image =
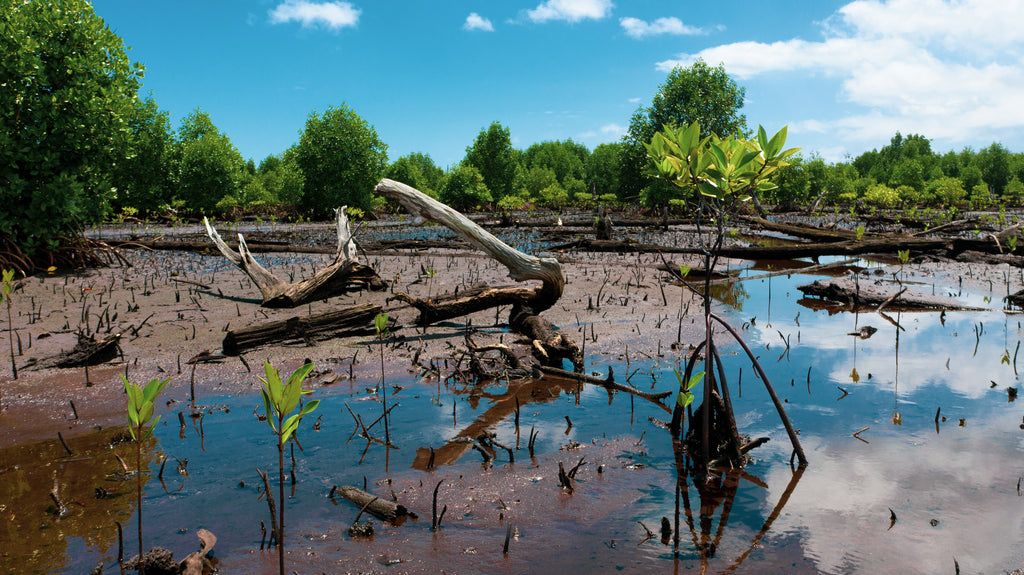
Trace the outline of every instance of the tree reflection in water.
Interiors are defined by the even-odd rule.
[[[741,480],[745,480],[767,490],[769,486],[759,478],[739,468],[703,470],[696,477],[683,441],[673,439],[677,476],[673,544],[676,573],[680,566],[680,527],[681,511],[685,516],[686,527],[700,560],[701,573],[708,572],[724,535]],[[780,515],[803,475],[806,465],[799,465],[793,469],[789,482],[779,500],[752,539],[748,548],[735,558],[723,569],[716,572],[725,574],[736,572],[753,551],[758,548],[774,522]],[[695,523],[693,504],[690,498],[690,479],[699,497],[698,517]],[[717,511],[719,516],[717,527],[713,523]]]

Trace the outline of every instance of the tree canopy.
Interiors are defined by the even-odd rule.
[[[62,238],[75,233],[84,225],[103,220],[114,195],[112,169],[130,148],[131,121],[143,68],[130,62],[121,39],[109,29],[87,0],[61,0],[45,2],[5,2],[0,17],[0,126],[0,201],[4,206],[0,220],[0,235],[26,252],[56,248]]]
[[[510,131],[498,122],[492,122],[488,128],[480,132],[472,145],[467,148],[463,164],[474,166],[480,173],[486,186],[496,201],[513,192],[513,182],[517,161],[516,152],[512,147]]]
[[[370,208],[372,190],[379,179],[383,177],[388,164],[387,147],[379,138],[375,129],[347,105],[343,104],[339,107],[329,107],[322,115],[315,111],[310,114],[296,149],[296,160],[305,177],[303,196],[301,203],[302,208],[320,217],[327,216],[332,209],[345,205],[366,209]]]
[[[654,135],[666,127],[682,127],[697,122],[705,134],[714,134],[723,138],[731,135],[744,136],[747,130],[746,119],[740,111],[744,104],[745,89],[739,86],[726,72],[723,65],[711,67],[701,59],[697,59],[690,67],[675,67],[655,94],[649,107],[638,109],[631,118],[628,132],[623,138],[624,148],[621,155],[620,183],[625,198],[639,197],[642,189],[651,182],[644,174],[647,153],[644,144],[650,142]]]

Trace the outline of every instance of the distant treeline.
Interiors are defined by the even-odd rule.
[[[259,161],[246,160],[201,107],[188,115],[175,130],[153,97],[139,96],[143,67],[129,61],[122,42],[84,0],[20,3],[0,15],[0,86],[0,190],[0,244],[29,254],[54,249],[85,226],[114,218],[171,214],[227,216],[256,211],[322,219],[341,204],[365,211],[390,209],[371,192],[382,176],[405,182],[460,209],[482,207],[506,211],[537,206],[558,209],[568,206],[631,205],[657,208],[679,198],[680,189],[649,177],[645,144],[665,125],[683,126],[699,121],[703,133],[750,135],[742,113],[745,91],[720,67],[700,62],[673,70],[647,106],[635,111],[623,140],[590,148],[571,140],[539,142],[520,150],[513,147],[509,128],[496,121],[481,130],[458,164],[442,169],[424,152],[391,159],[375,129],[346,104],[310,113],[298,140],[289,148]],[[1024,155],[1009,152],[997,142],[980,151],[935,153],[925,136],[896,134],[888,146],[867,152],[848,162],[831,164],[814,155],[798,159],[775,175],[777,186],[761,202],[789,208],[826,207],[966,206],[1019,205],[1024,195]]]

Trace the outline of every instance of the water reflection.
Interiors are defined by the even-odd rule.
[[[731,318],[762,363],[799,433],[811,466],[803,470],[790,467],[790,444],[767,395],[735,348],[721,347],[725,374],[748,383],[734,401],[740,432],[771,438],[745,470],[717,470],[710,481],[694,482],[685,458],[665,431],[649,420],[665,417],[661,408],[567,380],[500,382],[488,386],[397,383],[391,434],[399,450],[371,449],[360,466],[362,444],[344,445],[354,425],[345,403],[368,423],[381,413],[375,394],[356,381],[317,389],[322,416],[299,431],[305,452],[296,451],[289,502],[296,541],[295,569],[304,572],[381,571],[380,557],[411,557],[399,570],[416,571],[415,557],[430,557],[430,573],[446,568],[534,573],[541,560],[548,570],[660,572],[666,571],[826,573],[952,573],[954,556],[964,572],[1003,572],[1024,566],[1024,526],[1018,482],[1024,476],[1022,414],[1006,390],[1018,386],[1019,319],[1000,311],[932,313],[855,313],[806,307],[794,286],[808,278],[782,275],[733,285]],[[195,548],[193,529],[205,526],[221,538],[217,552],[230,572],[265,572],[273,565],[257,552],[268,507],[259,498],[255,468],[273,461],[271,438],[256,416],[258,397],[232,399],[231,410],[205,410],[206,416],[189,421],[166,415],[156,432],[162,450],[189,461],[187,481],[173,472],[175,458],[167,462],[166,491],[157,484],[155,462],[146,502],[147,543],[186,552]],[[83,461],[69,461],[56,441],[0,452],[0,505],[4,505],[3,548],[21,556],[0,554],[0,572],[87,572],[104,557],[109,570],[116,542],[114,518],[129,526],[135,499],[129,493],[94,501],[92,489],[117,468],[102,434],[70,442]],[[388,481],[387,458],[398,479],[424,503],[415,510],[428,518],[431,487],[444,475],[452,509],[441,533],[431,533],[429,520],[381,528],[373,542],[351,540],[342,533],[359,509],[331,505],[326,495],[334,484],[364,485],[382,496],[413,497]],[[574,494],[563,493],[556,479],[558,462],[573,464],[583,455],[562,450],[573,442],[584,445],[603,438],[629,437],[600,460],[610,470],[602,475],[588,462]],[[633,358],[632,370],[657,374],[656,391],[673,390],[678,356]],[[515,451],[515,464],[497,450],[498,462],[484,469],[464,441],[486,432]],[[63,483],[73,512],[58,524],[45,512],[54,469]],[[507,558],[499,552],[512,512],[521,531]],[[673,531],[667,544],[647,536],[637,522],[656,528],[665,517]],[[537,427],[536,462],[526,455],[526,431]],[[495,477],[493,496],[479,497],[471,485]],[[472,510],[454,505],[455,495],[477,499]],[[868,326],[878,330],[865,340],[853,334]],[[429,448],[434,447],[435,463],[428,467]]]
[[[3,518],[0,534],[3,550],[0,554],[0,573],[52,573],[61,571],[72,562],[91,567],[101,562],[117,559],[117,521],[125,526],[127,546],[133,538],[128,523],[136,506],[134,479],[125,474],[115,455],[134,462],[134,450],[124,441],[126,427],[99,431],[66,440],[74,454],[69,454],[57,439],[28,445],[21,445],[0,450],[0,510]],[[156,442],[151,438],[144,452],[151,469],[156,456],[152,449]],[[66,509],[66,513],[57,514],[57,499]],[[56,483],[56,500],[51,494]]]

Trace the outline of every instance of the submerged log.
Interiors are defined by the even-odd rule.
[[[374,318],[381,310],[381,306],[366,304],[305,316],[297,316],[282,320],[277,320],[228,332],[224,338],[222,346],[224,355],[237,356],[249,350],[271,344],[304,343],[312,346],[317,342],[337,337],[369,335],[375,333]]]
[[[553,306],[562,295],[565,283],[560,264],[553,258],[527,255],[507,245],[455,210],[404,184],[383,178],[374,189],[376,193],[400,203],[417,218],[438,222],[459,234],[474,247],[483,251],[508,268],[510,277],[518,282],[538,279],[542,285],[534,287],[489,288],[478,294],[442,302],[434,302],[411,297],[406,294],[395,294],[395,298],[410,304],[420,311],[419,324],[425,324],[461,316],[503,305],[511,305],[510,327],[529,338],[536,358],[544,364],[560,366],[563,358],[569,358],[577,372],[582,370],[582,353],[578,345],[557,332],[557,328],[538,315]]]
[[[353,486],[343,485],[331,490],[347,500],[362,508],[368,513],[383,521],[392,522],[409,514],[407,508],[402,505],[373,495]]]
[[[336,211],[338,246],[333,263],[317,272],[311,277],[296,283],[287,283],[273,275],[254,259],[242,235],[238,234],[239,243],[237,252],[228,246],[204,217],[204,222],[208,235],[223,255],[247,274],[261,291],[264,307],[289,308],[339,295],[353,285],[374,290],[386,289],[386,284],[372,268],[359,263],[356,259],[356,246],[350,230],[349,222],[344,207]]]
[[[879,282],[874,279],[844,277],[819,280],[799,286],[798,289],[806,295],[819,297],[854,307],[875,307],[883,305],[904,309],[921,310],[963,310],[976,311],[981,309],[968,306],[952,298],[925,294],[904,288],[896,284]]]

